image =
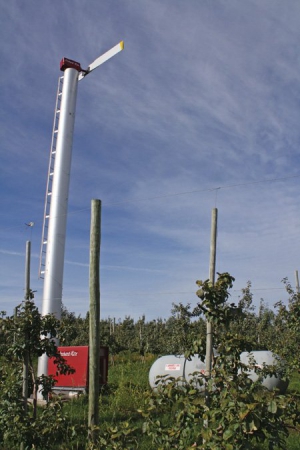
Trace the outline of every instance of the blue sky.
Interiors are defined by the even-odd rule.
[[[38,267],[49,153],[60,59],[64,56],[80,62],[83,67],[123,39],[126,49],[79,83],[73,149],[64,275],[63,302],[68,309],[84,316],[89,308],[89,236],[91,198],[102,199],[101,285],[101,317],[124,318],[126,314],[138,319],[144,313],[147,320],[169,316],[173,301],[196,304],[196,280],[208,278],[211,211],[216,205],[218,213],[217,272],[227,271],[236,278],[231,300],[237,301],[241,290],[250,279],[256,306],[263,297],[270,307],[278,300],[287,298],[281,280],[287,276],[295,286],[295,272],[299,267],[300,183],[299,160],[300,132],[300,3],[296,0],[215,0],[103,1],[89,0],[26,2],[11,0],[0,5],[1,61],[1,114],[0,309],[11,313],[24,296],[25,249],[27,239],[32,241],[31,288],[36,291],[36,304],[41,307],[43,284],[38,278]],[[25,226],[32,220],[34,227]]]

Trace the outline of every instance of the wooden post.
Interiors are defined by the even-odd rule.
[[[210,253],[209,280],[213,286],[215,282],[215,275],[216,253],[217,229],[217,208],[213,208],[212,212],[211,231]],[[207,321],[206,352],[206,358],[205,360],[206,364],[205,373],[206,377],[210,378],[211,376],[212,363],[213,351],[213,328],[211,322]],[[209,407],[210,400],[208,391],[205,386],[205,402],[207,407]],[[206,419],[204,422],[204,427],[208,428],[208,422]],[[203,442],[205,443],[205,439]]]
[[[24,409],[25,415],[27,412],[28,387],[29,364],[29,356],[27,350],[24,356],[23,369],[23,386],[22,393],[24,404]],[[25,301],[30,300],[30,269],[31,247],[31,242],[27,240],[26,245],[26,252],[25,275]],[[27,338],[29,337],[25,336],[25,344],[27,344]]]
[[[298,270],[295,271],[296,285],[296,292],[299,294],[300,293],[299,282]]]
[[[30,298],[30,269],[31,249],[31,243],[32,242],[28,241],[26,243],[26,251],[25,270],[25,300],[29,300]]]
[[[218,212],[217,208],[213,208],[212,213],[211,232],[210,255],[209,279],[213,286],[215,282],[215,276],[216,254],[217,230],[217,212]],[[207,327],[206,350],[206,376],[209,377],[211,376],[212,359],[213,352],[212,323],[207,321]]]
[[[212,209],[211,231],[210,254],[209,279],[212,285],[214,285],[215,281],[216,250],[217,236],[217,208]],[[213,350],[213,330],[212,323],[207,320],[206,346],[206,356],[205,361],[206,365],[205,370],[205,376],[210,379],[211,375],[212,364]],[[208,408],[210,404],[210,398],[209,393],[207,389],[207,385],[205,385],[205,403]],[[205,419],[203,424],[205,428],[208,428],[208,419]],[[205,446],[205,439],[203,439],[203,443]]]
[[[23,360],[23,373],[22,390],[23,404],[24,412],[24,416],[26,416],[28,411],[28,387],[29,365],[29,356],[28,351],[26,348]],[[30,269],[31,247],[31,242],[27,240],[26,245],[25,271],[25,294],[24,298],[27,302],[30,298]],[[24,337],[25,341],[25,345],[27,345],[28,337],[26,332]],[[20,450],[24,450],[24,444],[23,441],[20,445]]]
[[[99,424],[99,391],[100,369],[99,365],[100,359],[100,339],[99,335],[100,327],[100,252],[101,230],[101,201],[93,199],[91,203],[91,217],[90,240],[90,273],[89,277],[90,299],[89,330],[89,407],[88,416],[89,436],[90,440],[95,441],[97,437],[97,432],[96,428]]]

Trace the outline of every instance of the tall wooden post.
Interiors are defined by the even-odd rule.
[[[30,270],[31,248],[31,242],[27,240],[26,245],[26,251],[25,274],[25,301],[30,300]],[[27,412],[28,387],[29,358],[28,352],[27,350],[24,356],[23,367],[23,383],[22,394],[24,403],[24,407],[25,415]],[[27,346],[27,341],[28,337],[25,335],[25,343]]]
[[[91,203],[91,217],[90,240],[90,273],[89,277],[90,299],[89,330],[89,408],[88,415],[89,437],[92,441],[96,441],[97,433],[95,429],[99,423],[99,391],[100,369],[100,339],[99,335],[100,327],[100,252],[101,230],[101,201],[93,199]]]
[[[23,359],[23,371],[22,392],[23,402],[24,414],[26,417],[28,409],[28,387],[29,365],[29,356],[28,351],[29,350],[25,349],[25,353]],[[26,245],[25,270],[25,294],[24,299],[26,301],[30,300],[30,270],[31,248],[31,242],[27,240]],[[24,337],[26,346],[27,346],[28,338],[27,332]],[[25,446],[24,441],[20,445],[20,450],[24,450]]]
[[[299,294],[300,293],[299,282],[298,270],[295,271],[296,287],[296,292]]]
[[[211,231],[210,254],[209,279],[212,285],[214,285],[215,281],[216,252],[217,232],[217,208],[213,208],[212,212]],[[206,376],[211,377],[212,358],[213,350],[212,323],[207,320],[207,327],[206,350]]]
[[[30,298],[30,269],[31,249],[31,243],[32,242],[28,241],[26,243],[26,251],[25,270],[25,300],[29,300]]]

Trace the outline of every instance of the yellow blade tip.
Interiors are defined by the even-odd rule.
[[[121,50],[124,50],[124,41],[122,41],[121,40],[120,45]]]

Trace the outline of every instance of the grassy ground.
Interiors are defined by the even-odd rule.
[[[137,427],[136,436],[139,441],[139,449],[144,450],[150,450],[153,448],[145,436],[144,440],[141,432],[143,421],[142,417],[137,411],[143,404],[145,391],[150,389],[148,381],[148,376],[149,370],[154,360],[154,357],[148,357],[144,363],[138,358],[129,361],[127,356],[123,357],[119,357],[114,365],[110,365],[109,372],[109,380],[108,385],[103,387],[100,394],[99,405],[100,424],[102,429],[107,427],[114,428],[120,427],[120,423],[128,423],[128,428]],[[73,428],[79,434],[77,442],[72,447],[68,446],[64,447],[67,449],[75,448],[79,450],[85,448],[87,434],[88,412],[88,396],[82,396],[64,404],[64,410],[68,414],[70,430]],[[59,448],[63,450],[64,446]]]
[[[114,366],[111,365],[109,369],[109,383],[102,391],[100,397],[100,425],[102,429],[110,426],[110,430],[119,428],[118,432],[126,433],[126,426],[120,431],[120,423],[127,423],[128,429],[137,428],[135,435],[139,443],[138,447],[132,446],[122,448],[138,448],[141,450],[150,450],[154,448],[148,438],[143,437],[142,430],[143,419],[137,411],[143,404],[144,395],[146,390],[149,390],[148,377],[149,370],[154,359],[150,357],[143,363],[137,358],[131,360],[126,357],[117,360]],[[69,417],[69,432],[73,430],[77,433],[77,437],[72,445],[69,444],[65,447],[61,446],[60,450],[69,449],[84,449],[86,444],[88,413],[88,397],[83,395],[80,399],[69,401],[64,407]],[[295,430],[291,430],[288,440],[286,450],[300,450],[300,432]],[[300,378],[299,374],[295,374],[291,380],[289,387],[290,392],[295,391],[300,392]],[[267,449],[268,445],[261,448]]]

